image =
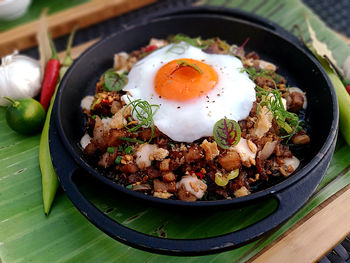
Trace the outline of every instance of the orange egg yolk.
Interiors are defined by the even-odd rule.
[[[215,87],[218,81],[218,76],[215,70],[210,66],[200,61],[192,59],[176,59],[166,64],[159,69],[156,75],[154,82],[155,90],[159,96],[165,99],[180,101],[187,101],[207,94]]]

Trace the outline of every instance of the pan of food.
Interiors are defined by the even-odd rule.
[[[158,253],[189,255],[214,253],[242,245],[273,229],[294,214],[308,199],[323,177],[333,154],[338,128],[338,107],[335,92],[323,69],[298,40],[276,25],[253,15],[230,9],[202,7],[195,7],[158,13],[125,27],[91,47],[76,60],[61,82],[54,107],[50,130],[50,147],[54,166],[62,186],[73,203],[91,222],[113,238],[132,246]],[[165,207],[199,209],[227,209],[265,198],[275,198],[279,204],[276,211],[253,225],[232,233],[203,239],[168,239],[147,235],[128,228],[108,217],[84,197],[77,186],[76,172],[81,171],[125,195]]]

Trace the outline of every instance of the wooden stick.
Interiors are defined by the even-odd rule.
[[[278,263],[282,262],[286,263],[293,262],[304,263],[314,262],[326,255],[327,253],[350,233],[350,205],[350,187],[336,199],[298,227],[255,259],[252,263],[261,263],[265,262],[274,263]]]
[[[74,25],[78,24],[80,29],[91,25],[141,7],[151,3],[156,2],[156,0],[93,0],[91,1],[54,14],[48,17],[48,26],[53,38],[61,36],[71,32]],[[0,33],[0,57],[12,53],[14,49],[22,50],[37,45],[36,36],[35,38],[38,26],[36,20],[10,30]]]

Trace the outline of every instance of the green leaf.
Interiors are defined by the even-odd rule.
[[[182,67],[190,67],[197,71],[201,74],[203,74],[202,69],[201,71],[200,67],[195,64],[188,62],[184,60],[178,60],[177,62],[178,66],[175,70],[174,72],[178,69]]]
[[[339,106],[339,122],[340,130],[346,141],[350,146],[350,96],[345,87],[343,83],[327,59],[332,61],[332,57],[328,57],[329,54],[323,49],[329,49],[327,48],[320,49],[320,45],[322,48],[325,44],[317,40],[314,32],[310,24],[306,18],[308,25],[308,29],[313,40],[312,45],[306,45],[313,53],[322,66],[324,68],[332,83],[336,92]],[[327,56],[326,58],[323,56]]]
[[[331,62],[335,64],[337,64],[336,63],[335,59],[334,59],[331,51],[326,44],[318,40],[318,39],[315,32],[312,27],[308,18],[305,15],[305,21],[306,19],[307,26],[310,36],[312,44],[313,47],[315,52],[317,52],[318,55],[322,57],[328,57]]]
[[[103,89],[110,92],[113,91],[118,91],[122,90],[127,83],[128,82],[127,73],[119,74],[113,70],[108,70],[104,75]]]
[[[224,149],[228,149],[233,146],[237,145],[240,140],[241,136],[241,132],[239,124],[236,121],[225,118],[216,122],[213,129],[213,135],[215,140],[219,147],[223,148]]]

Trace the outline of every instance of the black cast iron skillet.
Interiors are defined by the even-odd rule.
[[[117,32],[101,41],[89,49],[74,63],[61,82],[54,107],[50,130],[50,147],[54,165],[61,184],[69,197],[77,208],[94,224],[110,236],[126,244],[149,251],[167,254],[194,255],[214,253],[242,245],[273,229],[291,216],[305,203],[322,179],[331,159],[335,145],[338,126],[338,108],[335,92],[324,71],[315,59],[305,50],[299,46],[295,38],[279,27],[270,22],[242,12],[229,9],[202,7],[157,14],[158,18],[146,18],[136,24],[125,26]],[[188,202],[160,199],[129,190],[109,180],[88,164],[83,155],[79,142],[84,132],[84,117],[80,107],[80,102],[83,97],[94,93],[95,85],[102,73],[113,65],[113,54],[122,51],[131,51],[146,45],[151,37],[162,38],[175,33],[184,33],[191,36],[200,36],[208,38],[217,36],[231,43],[242,43],[247,37],[251,38],[245,48],[257,51],[261,57],[278,65],[280,74],[287,77],[288,82],[307,91],[308,105],[306,116],[311,128],[309,132],[311,139],[310,145],[303,153],[303,166],[298,172],[282,182],[262,191],[243,197],[230,200]],[[275,198],[279,204],[277,210],[267,217],[258,222],[239,231],[215,237],[202,239],[164,239],[137,232],[122,225],[105,215],[83,196],[78,189],[75,178],[75,172],[82,169],[95,178],[118,191],[133,197],[167,206],[182,208],[228,208],[233,205],[241,205],[262,198]]]

